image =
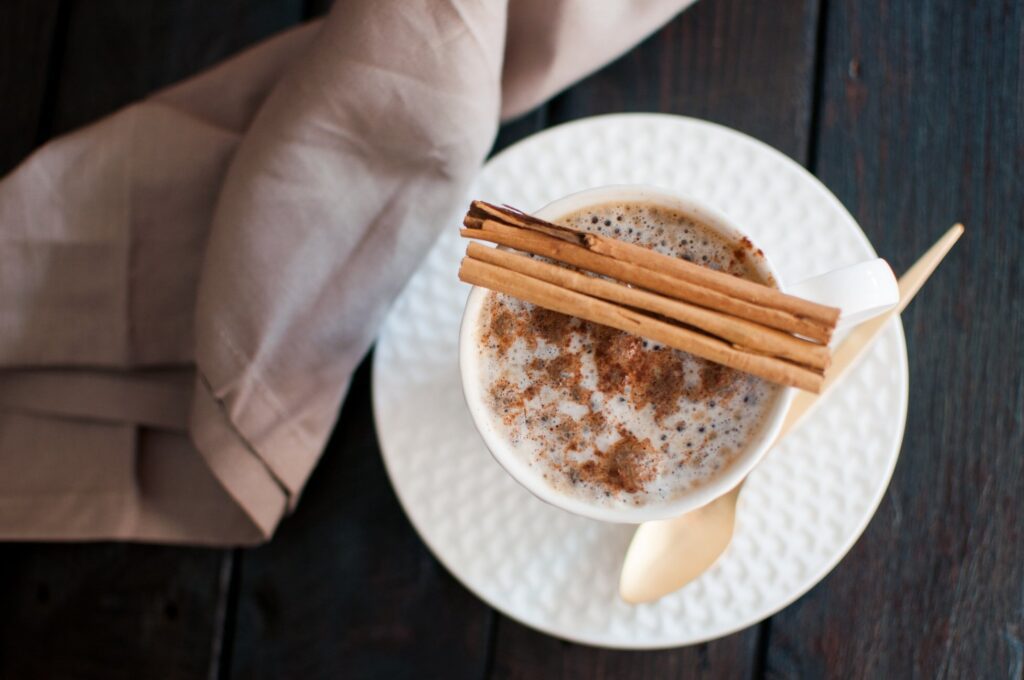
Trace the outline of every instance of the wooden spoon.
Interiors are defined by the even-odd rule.
[[[702,574],[719,558],[731,541],[734,531],[737,501],[743,484],[742,480],[736,487],[701,508],[672,519],[645,523],[639,526],[626,553],[620,578],[620,597],[630,603],[651,602],[679,589]],[[900,300],[894,309],[856,327],[835,351],[820,395],[802,392],[795,397],[775,443],[779,441],[803,420],[867,350],[892,318],[904,309],[964,231],[962,224],[955,224],[899,280]]]

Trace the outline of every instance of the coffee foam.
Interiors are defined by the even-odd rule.
[[[490,422],[516,453],[560,492],[605,506],[636,506],[669,501],[709,480],[733,462],[756,435],[781,391],[768,382],[638,338],[543,310],[505,295],[489,293],[483,306],[478,334],[479,376]],[[678,213],[651,203],[596,205],[558,220],[561,224],[639,244],[760,282],[768,280],[762,256],[747,242],[735,243]]]

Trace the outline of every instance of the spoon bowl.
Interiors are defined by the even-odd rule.
[[[636,604],[652,601],[687,584],[709,568],[724,552],[733,537],[736,507],[742,482],[735,488],[704,506],[674,519],[643,523],[636,531],[624,562],[620,580],[620,595],[627,603]]]

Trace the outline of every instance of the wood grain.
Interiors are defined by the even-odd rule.
[[[1024,7],[1018,2],[866,3],[844,0],[828,3],[821,116],[815,161],[817,174],[851,210],[881,253],[901,271],[954,221],[963,220],[968,232],[903,315],[910,361],[909,413],[902,452],[890,489],[864,536],[822,585],[774,619],[766,663],[770,677],[947,677],[1024,678],[1024,431],[1021,424],[1024,411],[1024,272],[1019,261],[1024,250],[1024,126]]]
[[[304,3],[300,0],[176,0],[172,2],[157,0],[105,0],[98,2],[70,0],[68,31],[53,114],[53,133],[60,133],[82,125],[159,88],[196,73],[247,46],[303,19]]]
[[[805,164],[807,157],[809,124],[812,107],[812,79],[818,11],[818,0],[786,0],[770,3],[770,7],[740,0],[706,0],[698,2],[627,55],[592,77],[586,79],[552,102],[551,117],[554,123],[591,115],[631,111],[656,111],[688,115],[717,122],[752,135]]]
[[[492,156],[504,150],[508,147],[534,133],[544,129],[550,124],[549,107],[545,104],[512,120],[507,122],[500,127],[493,147],[491,151]]]
[[[745,678],[754,675],[757,639],[751,629],[711,642],[682,649],[658,651],[625,651],[601,649],[565,642],[535,631],[502,616],[497,627],[497,643],[493,673],[488,677],[512,680],[533,680],[539,678],[561,678],[567,680],[624,680],[656,678],[671,678],[683,680],[693,678]]]
[[[207,675],[217,638],[213,605],[219,597],[219,576],[225,557],[225,551],[117,544],[59,545],[7,544],[0,548],[0,678],[189,678]]]

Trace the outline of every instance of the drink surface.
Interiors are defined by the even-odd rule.
[[[491,291],[484,304],[477,340],[482,391],[490,424],[514,451],[553,487],[563,493],[603,506],[636,506],[668,501],[714,477],[736,459],[759,430],[781,389],[763,380],[622,332],[556,313]],[[761,283],[770,282],[762,255],[745,239],[737,243],[678,212],[650,203],[609,203],[586,208],[557,220],[563,225],[628,241]]]

